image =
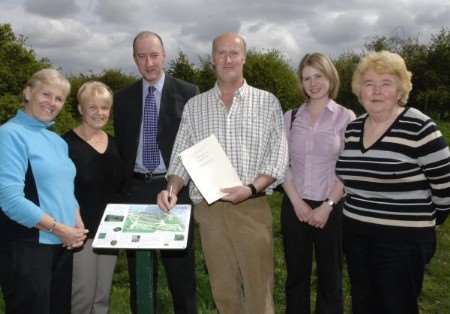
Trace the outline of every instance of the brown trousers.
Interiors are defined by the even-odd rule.
[[[203,252],[208,270],[213,295],[217,308],[221,314],[274,314],[273,293],[273,281],[274,271],[272,233],[272,212],[265,196],[247,200],[237,205],[220,201],[208,206],[206,202],[195,205],[194,216],[199,225]]]

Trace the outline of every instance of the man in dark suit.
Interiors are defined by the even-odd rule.
[[[169,164],[171,152],[181,119],[183,108],[188,99],[198,94],[198,88],[194,85],[174,78],[166,74],[163,69],[166,57],[163,42],[158,34],[144,30],[136,36],[133,42],[133,57],[142,79],[130,86],[114,94],[114,127],[120,153],[124,162],[126,181],[123,193],[125,203],[132,203],[155,204],[158,192],[166,187],[165,173]],[[175,314],[188,313],[196,313],[196,292],[194,260],[193,235],[191,223],[187,249],[183,250],[160,250],[160,256],[165,269],[168,283],[173,298],[174,310]],[[130,300],[132,311],[136,314],[136,262],[135,251],[127,251],[128,265],[130,280]],[[190,203],[186,188],[183,193],[183,203]],[[156,110],[150,108],[153,104]],[[154,271],[158,269],[155,263]]]

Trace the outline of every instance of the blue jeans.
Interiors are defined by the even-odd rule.
[[[380,314],[418,314],[418,298],[421,292],[425,267],[435,253],[435,242],[401,241],[385,241],[347,232],[344,236],[344,251],[347,262],[348,271],[350,276],[352,300],[352,314]]]

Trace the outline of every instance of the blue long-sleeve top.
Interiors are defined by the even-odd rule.
[[[0,206],[3,212],[10,220],[28,228],[33,228],[43,217],[45,213],[52,217],[59,223],[74,226],[75,222],[75,215],[78,205],[74,193],[74,179],[76,171],[74,166],[68,155],[68,148],[66,142],[57,134],[47,129],[50,124],[44,123],[30,116],[20,109],[15,116],[0,127]],[[38,200],[37,204],[25,197],[25,178],[29,167],[31,167]],[[47,231],[42,230],[35,233],[39,238],[34,240],[42,244],[61,244],[60,238]]]

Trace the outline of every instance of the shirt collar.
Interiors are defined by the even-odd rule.
[[[162,94],[162,90],[164,85],[165,77],[165,72],[162,72],[161,78],[155,83],[157,84],[151,85],[160,93],[158,94]],[[144,79],[143,80],[143,88],[146,93],[150,85],[149,82]]]
[[[240,88],[236,90],[235,95],[235,96],[242,97],[246,94],[249,88],[249,86],[246,81],[244,78],[243,83]],[[217,82],[216,80],[213,90],[219,100],[220,98],[221,92]]]
[[[332,99],[330,99],[330,100],[325,107],[326,110],[333,112],[335,112],[338,106],[336,102]],[[299,109],[300,112],[304,111],[306,108],[307,103],[304,103]]]
[[[325,108],[332,112],[335,112],[338,106],[337,106],[336,102],[332,99],[330,99],[330,100],[326,106]]]

